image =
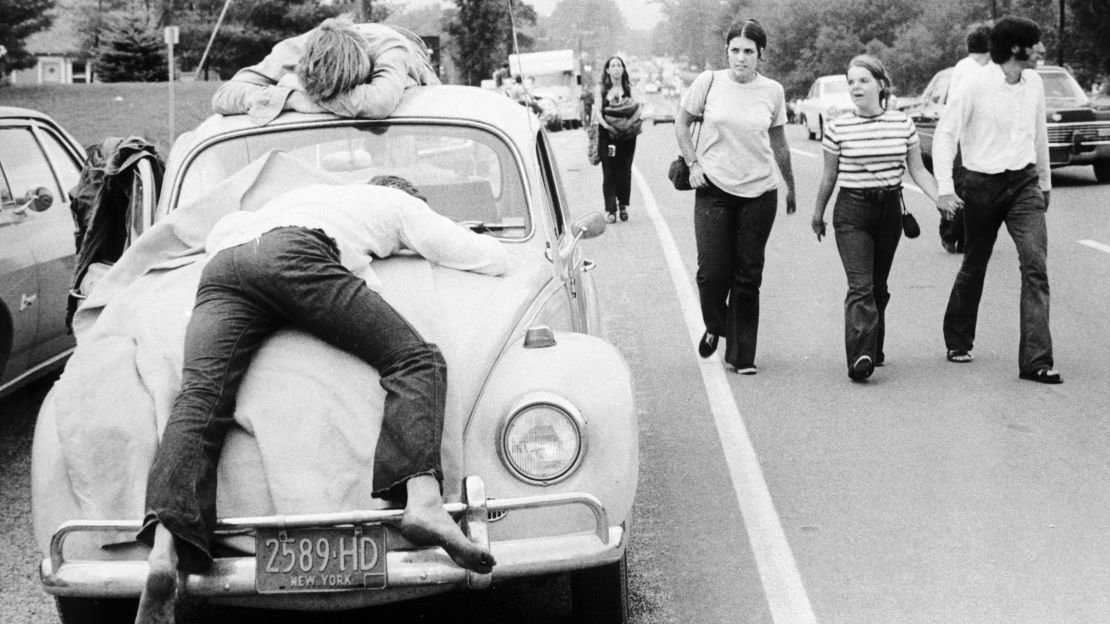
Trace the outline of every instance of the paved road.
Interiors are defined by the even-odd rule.
[[[1049,218],[1054,339],[1065,385],[1046,388],[1016,379],[1018,277],[1015,251],[1003,234],[988,276],[975,363],[962,367],[944,362],[939,319],[960,258],[944,253],[936,238],[936,212],[921,196],[908,192],[907,201],[924,228],[922,238],[902,242],[892,276],[887,365],[866,385],[848,383],[841,364],[843,275],[832,239],[817,244],[807,226],[820,170],[818,145],[790,127],[800,210],[794,217],[780,212],[768,247],[757,377],[727,375],[717,359],[697,359],[693,342],[701,332],[693,292],[692,194],[671,190],[663,174],[675,151],[671,125],[649,126],[639,140],[631,218],[586,244],[602,296],[604,326],[633,369],[641,426],[641,477],[632,526],[630,558],[633,622],[1103,622],[1110,605],[1110,536],[1104,520],[1110,510],[1107,419],[1110,336],[1104,314],[1110,286],[1110,186],[1097,186],[1089,169],[1059,170]],[[0,622],[53,622],[52,602],[38,590],[29,524],[28,465],[33,416],[47,383],[0,402],[0,544],[10,565],[0,566]],[[516,585],[469,597],[427,601],[416,607],[420,621],[570,622],[566,582],[556,578],[542,586]],[[600,169],[587,165],[583,131],[552,134],[575,213],[600,209]],[[240,621],[243,611],[199,610],[184,621]],[[375,611],[379,621],[409,620],[406,610]],[[289,621],[338,621],[334,618],[289,617]]]

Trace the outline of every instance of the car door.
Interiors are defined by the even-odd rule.
[[[25,209],[21,210],[16,196],[4,172],[3,159],[0,157],[0,388],[19,376],[26,370],[38,323],[36,302],[38,297],[37,273],[28,243],[23,235],[28,217]],[[0,150],[6,133],[0,128]]]
[[[14,229],[21,244],[26,247],[33,269],[35,284],[34,293],[20,293],[20,315],[35,316],[27,366],[33,368],[68,351],[74,343],[65,325],[66,304],[75,261],[74,225],[69,206],[68,190],[75,185],[79,176],[80,155],[60,131],[40,121],[32,121],[23,125],[0,126],[0,157],[11,192],[17,199],[29,191],[47,192],[53,200],[43,211],[24,210],[22,215],[15,215],[19,222]]]

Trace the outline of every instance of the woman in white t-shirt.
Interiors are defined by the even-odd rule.
[[[907,169],[918,186],[935,202],[937,183],[923,165],[918,136],[913,123],[904,112],[886,109],[891,83],[883,63],[868,55],[860,55],[850,61],[847,73],[850,92],[857,110],[854,114],[829,120],[823,137],[824,167],[811,225],[819,241],[825,233],[824,212],[838,179],[841,187],[835,205],[833,222],[837,247],[847,276],[848,292],[845,301],[845,343],[849,378],[862,382],[873,374],[874,368],[884,363],[885,313],[890,297],[887,281],[902,232],[902,178]]]
[[[794,184],[789,149],[785,136],[786,108],[783,86],[757,73],[767,39],[762,26],[752,19],[732,27],[725,37],[729,69],[703,72],[686,92],[676,119],[675,130],[679,148],[690,169],[690,183],[695,189],[695,230],[698,253],[697,281],[705,330],[698,347],[701,358],[712,355],[722,334],[726,341],[725,361],[740,374],[755,374],[760,290],[766,245],[777,211],[779,178],[776,172],[776,164],[787,186],[786,213],[795,213]],[[701,126],[691,136],[691,125],[700,118]]]

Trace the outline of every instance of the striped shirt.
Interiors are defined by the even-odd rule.
[[[861,117],[855,114],[828,121],[823,140],[823,146],[826,151],[839,157],[838,180],[842,188],[870,188],[899,186],[905,171],[908,149],[919,141],[914,124],[906,114],[900,111],[887,111],[875,117]]]

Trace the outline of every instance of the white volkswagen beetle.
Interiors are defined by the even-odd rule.
[[[364,363],[291,328],[277,333],[257,355],[239,393],[236,420],[220,462],[218,556],[210,572],[187,576],[184,589],[192,599],[260,608],[336,610],[397,601],[450,590],[480,589],[506,579],[570,572],[577,621],[624,622],[627,616],[625,551],[638,468],[637,427],[628,368],[618,351],[600,336],[596,291],[579,242],[605,231],[599,212],[572,219],[547,134],[527,109],[499,95],[469,87],[433,86],[409,89],[396,113],[386,120],[353,120],[324,115],[287,114],[261,128],[242,116],[214,116],[175,142],[154,214],[135,216],[147,222],[144,233],[98,282],[76,316],[77,349],[40,411],[33,449],[33,514],[44,589],[56,597],[62,622],[101,622],[118,610],[133,612],[147,573],[147,548],[133,540],[141,519],[147,470],[179,381],[183,335],[202,264],[202,240],[212,222],[231,210],[250,209],[280,191],[310,183],[365,181],[378,174],[401,175],[417,185],[432,208],[471,229],[499,239],[515,259],[511,272],[499,278],[441,268],[413,255],[373,260],[385,297],[445,353],[450,377],[443,449],[447,506],[473,541],[489,545],[498,563],[490,576],[459,569],[440,548],[415,549],[393,527],[401,512],[369,497],[372,457],[384,392],[364,380],[377,374]]]

